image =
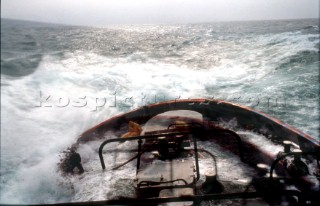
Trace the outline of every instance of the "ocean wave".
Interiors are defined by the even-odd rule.
[[[42,59],[42,54],[30,54],[28,55],[24,55],[20,57],[18,57],[7,59],[1,58],[1,74],[7,75],[15,77],[19,77],[29,75],[33,73],[36,70],[40,63]]]
[[[301,29],[302,30],[315,30],[319,29],[319,26],[315,25],[309,25],[311,26],[306,26]]]
[[[129,60],[125,58],[111,58],[92,53],[78,51],[71,53],[66,53],[65,57],[61,59],[51,55],[44,56],[36,71],[29,75],[16,80],[11,80],[9,85],[2,89],[3,100],[2,105],[3,126],[1,140],[3,154],[9,154],[13,149],[17,152],[11,156],[7,156],[7,161],[2,162],[1,172],[3,181],[1,200],[7,203],[53,203],[61,201],[84,201],[91,197],[97,199],[105,197],[98,193],[88,193],[87,188],[73,187],[73,184],[81,186],[89,183],[91,188],[101,183],[66,178],[55,172],[56,164],[59,160],[57,156],[69,145],[75,142],[81,132],[114,115],[149,103],[182,98],[206,97],[229,100],[251,106],[275,116],[302,129],[308,133],[316,133],[318,126],[315,112],[319,110],[312,102],[305,106],[307,100],[297,98],[298,94],[306,92],[305,85],[298,85],[294,81],[286,83],[291,85],[290,95],[282,88],[283,84],[274,84],[274,78],[281,77],[276,73],[268,73],[269,81],[265,78],[257,77],[258,71],[250,74],[250,69],[244,65],[231,67],[227,64],[217,69],[196,71],[190,68],[159,62],[148,63]],[[13,171],[13,165],[21,165]],[[85,98],[86,105],[80,105]],[[286,103],[282,97],[288,97]],[[97,177],[99,173],[91,173]],[[51,142],[50,146],[44,143]],[[254,79],[254,84],[249,83]],[[28,137],[28,141],[22,141]],[[31,151],[29,145],[33,146]],[[96,152],[92,150],[90,154]]]
[[[296,54],[289,56],[282,60],[282,62],[278,67],[277,65],[276,70],[281,69],[290,69],[299,67],[302,68],[307,66],[311,64],[319,63],[319,51],[309,50],[303,50],[305,51],[300,51]]]
[[[18,43],[26,46],[33,47],[37,46],[37,42],[35,41],[26,41],[24,42],[23,42]],[[28,50],[31,48],[26,48],[24,49]]]
[[[1,153],[5,158],[1,158],[1,203],[31,204],[52,203],[61,201],[84,200],[106,197],[106,193],[93,186],[105,186],[104,182],[91,182],[87,185],[87,179],[77,180],[65,178],[55,171],[59,158],[59,154],[75,142],[81,132],[114,115],[151,103],[182,98],[209,98],[225,100],[249,106],[272,115],[315,137],[319,137],[318,72],[318,41],[316,35],[297,31],[304,25],[310,25],[310,21],[305,23],[292,21],[280,22],[268,22],[238,23],[165,26],[140,26],[108,28],[85,28],[56,26],[38,27],[31,26],[35,32],[31,32],[29,25],[23,27],[35,39],[29,42],[23,40],[19,37],[21,29],[13,29],[8,37],[16,35],[4,44],[1,37],[1,69],[2,73],[1,100]],[[32,41],[36,42],[36,50],[22,51],[20,45],[16,47],[11,42],[25,42],[25,47],[35,47]],[[93,177],[99,177],[100,173],[95,173]],[[73,187],[73,183],[77,184],[78,188]],[[91,150],[92,155],[97,151]],[[289,69],[294,67],[302,69]],[[106,182],[112,177],[107,177]]]

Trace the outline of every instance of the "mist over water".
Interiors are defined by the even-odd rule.
[[[150,103],[181,98],[207,98],[222,99],[249,106],[255,109],[269,114],[317,138],[319,137],[319,33],[318,20],[238,22],[177,25],[146,25],[116,26],[105,28],[76,27],[26,22],[1,19],[1,186],[0,203],[49,203],[69,201],[96,200],[112,196],[108,188],[96,188],[98,182],[84,177],[64,177],[56,170],[61,152],[74,143],[82,132],[100,122],[114,115]],[[94,156],[98,157],[94,143],[93,145],[81,148],[85,161]],[[98,164],[85,169],[92,171],[92,177],[99,177],[101,172]],[[91,183],[96,196],[86,190],[84,186]],[[111,180],[108,176],[104,181]]]

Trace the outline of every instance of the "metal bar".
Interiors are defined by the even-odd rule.
[[[99,150],[99,156],[101,164],[103,170],[105,170],[105,166],[104,159],[102,154],[104,146],[109,143],[116,142],[121,142],[130,141],[146,139],[155,139],[161,136],[168,136],[179,135],[188,134],[191,132],[171,132],[169,133],[165,133],[153,135],[138,136],[127,138],[120,138],[110,139],[105,141],[100,145]]]
[[[199,180],[200,178],[199,165],[198,158],[198,154],[197,141],[195,136],[193,134],[192,137],[194,144],[195,161],[196,168],[197,178],[195,179]]]
[[[137,168],[136,170],[137,174],[140,167],[140,159],[142,152],[141,154],[142,141],[141,137],[138,141],[138,151],[137,164]]]
[[[172,202],[183,202],[188,201],[199,202],[211,200],[232,199],[247,199],[260,197],[260,194],[257,192],[246,192],[242,193],[238,193],[220,194],[198,195],[190,196],[170,197],[158,198],[160,197],[150,198],[122,198],[114,200],[95,201],[81,202],[62,203],[50,204],[46,204],[46,206],[63,206],[61,205],[70,206],[82,206],[86,205],[91,206],[116,205],[150,205],[159,203]],[[30,206],[37,206],[40,204],[30,204]]]

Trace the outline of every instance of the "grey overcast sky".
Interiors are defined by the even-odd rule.
[[[319,0],[1,0],[1,17],[6,18],[68,24],[102,26],[112,24],[138,24],[167,23],[189,23],[202,22],[223,21],[246,20],[292,19],[311,18],[319,18]]]

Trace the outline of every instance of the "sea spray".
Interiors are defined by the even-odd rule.
[[[100,200],[116,196],[106,183],[111,181],[111,176],[101,172],[97,154],[98,142],[79,146],[79,151],[83,157],[88,176],[63,176],[58,170],[59,155],[76,142],[82,132],[112,116],[150,103],[183,98],[205,98],[222,99],[252,107],[282,120],[315,137],[319,136],[318,74],[319,34],[318,20],[239,22],[178,25],[155,25],[117,26],[102,28],[74,27],[7,20],[1,19],[1,182],[1,203],[37,204],[71,201]],[[125,167],[119,174],[118,178],[135,172]],[[119,156],[119,160],[126,160],[125,156]],[[117,159],[114,153],[109,157]],[[117,184],[114,178],[111,185]],[[121,185],[127,183],[120,180]]]

